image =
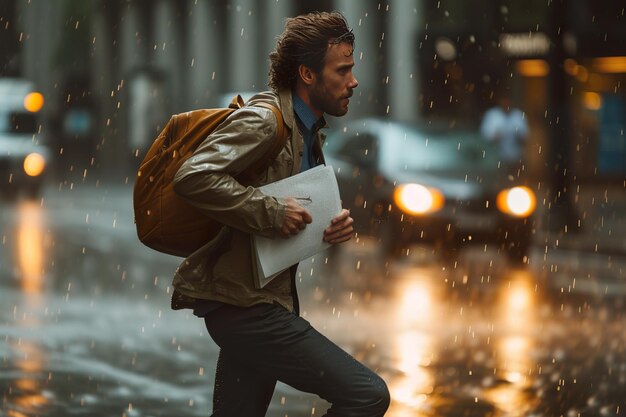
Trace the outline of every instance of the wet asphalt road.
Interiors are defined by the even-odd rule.
[[[304,316],[319,330],[383,376],[393,396],[389,416],[626,416],[626,259],[614,256],[534,249],[528,266],[513,267],[490,247],[467,248],[455,264],[444,264],[430,248],[413,247],[407,256],[391,261],[380,258],[375,244],[362,238],[344,246],[328,260],[325,253],[300,264],[299,287]],[[0,202],[0,383],[2,416],[209,416],[217,350],[200,321],[189,313],[169,310],[169,283],[179,259],[161,255],[141,246],[135,239],[129,188],[103,186],[97,189],[47,189],[42,201]],[[321,416],[328,405],[323,400],[279,384],[267,415],[271,417]]]

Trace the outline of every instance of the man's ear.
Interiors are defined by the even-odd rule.
[[[311,85],[315,82],[316,75],[311,69],[303,64],[300,64],[298,68],[298,73],[301,80],[307,85]]]

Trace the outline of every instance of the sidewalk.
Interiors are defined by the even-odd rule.
[[[534,243],[538,246],[546,246],[550,249],[559,249],[576,252],[599,253],[616,256],[626,257],[626,184],[620,187],[615,185],[603,187],[589,185],[581,186],[579,191],[575,196],[573,202],[576,218],[580,219],[581,228],[579,230],[559,231],[546,230],[544,223],[546,218],[545,213],[540,213],[537,232]]]

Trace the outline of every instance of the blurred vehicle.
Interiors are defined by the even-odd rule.
[[[43,141],[39,119],[39,114],[44,102],[43,95],[35,90],[32,82],[17,78],[0,78],[0,196],[16,196],[21,190],[29,196],[37,196],[40,192],[50,155],[50,151]]]
[[[376,237],[381,240],[387,254],[398,254],[413,243],[435,244],[444,257],[454,256],[463,245],[476,242],[494,242],[513,260],[521,261],[527,254],[532,238],[533,218],[536,202],[534,192],[518,180],[506,175],[499,162],[497,149],[481,137],[478,131],[455,131],[450,129],[437,131],[424,131],[410,125],[374,119],[363,119],[348,124],[340,130],[330,132],[324,147],[327,163],[333,166],[336,174],[344,207],[351,210],[356,232]]]

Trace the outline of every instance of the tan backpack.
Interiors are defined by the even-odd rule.
[[[136,229],[140,241],[149,247],[161,252],[173,255],[186,257],[216,236],[223,225],[206,216],[175,193],[173,187],[173,179],[183,162],[189,158],[197,148],[230,114],[244,105],[243,99],[238,95],[233,99],[228,108],[202,109],[174,115],[150,147],[138,171],[133,191],[133,200]],[[236,178],[245,184],[270,165],[284,146],[287,138],[287,133],[280,110],[272,104],[262,102],[254,104],[274,111],[278,125],[277,136],[270,150]]]

